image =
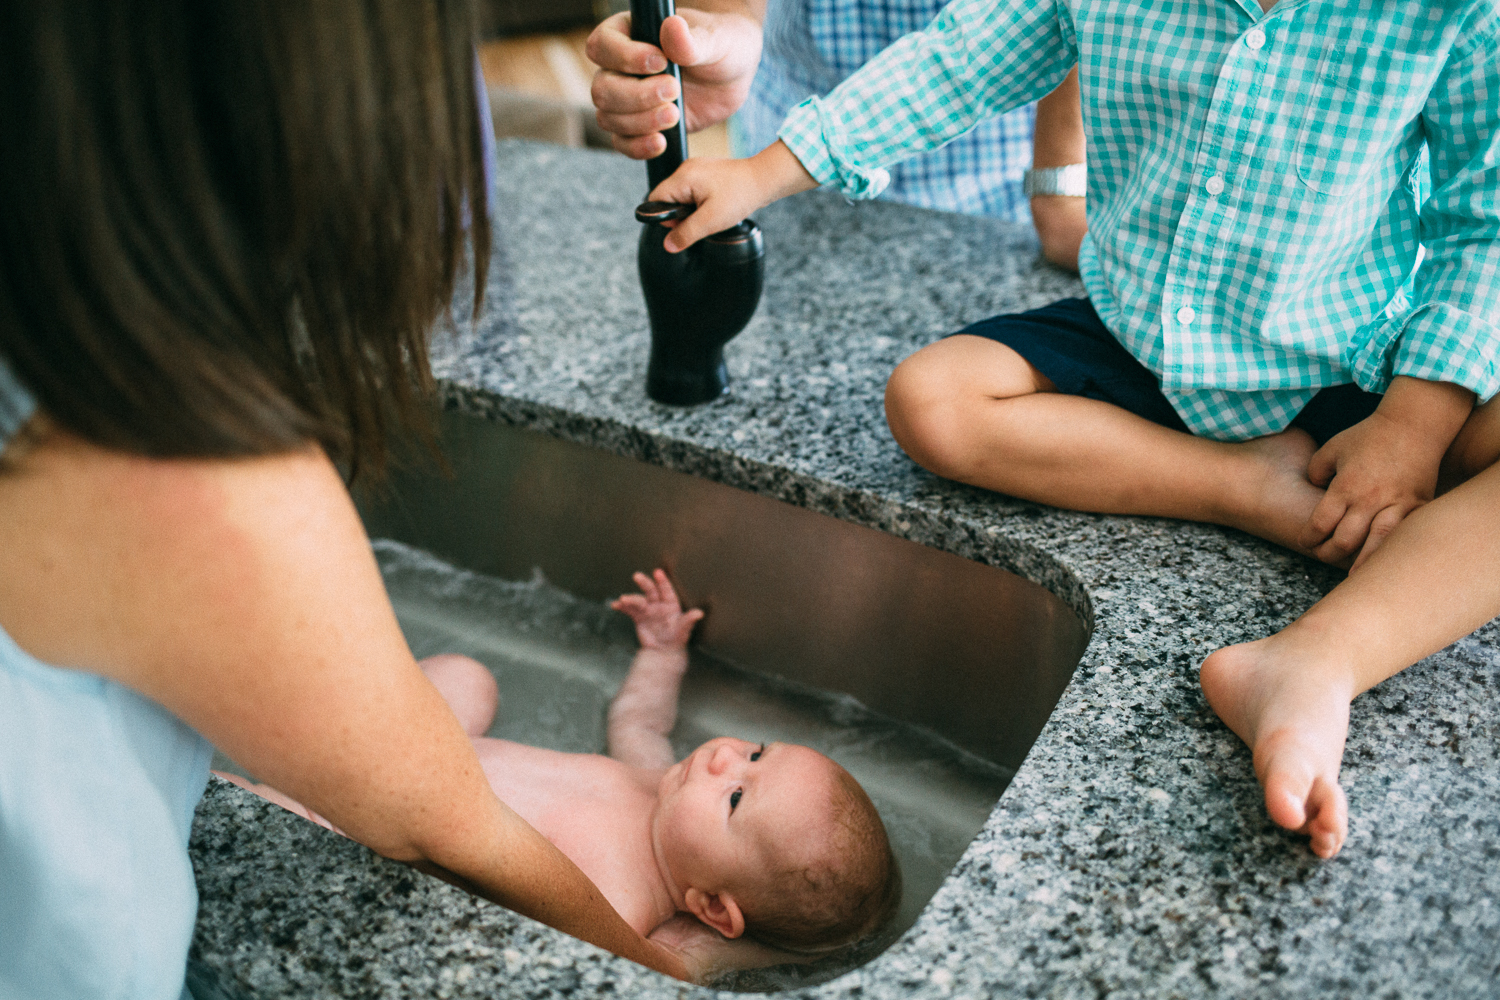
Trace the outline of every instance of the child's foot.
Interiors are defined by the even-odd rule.
[[[498,686],[493,676],[486,667],[470,657],[457,654],[441,654],[421,659],[419,665],[429,680],[442,696],[468,736],[477,737],[485,735],[494,720],[499,704]]]
[[[1220,718],[1252,749],[1255,771],[1264,790],[1267,812],[1278,825],[1309,836],[1312,852],[1327,859],[1339,852],[1347,833],[1347,800],[1338,780],[1354,683],[1340,667],[1328,668],[1291,648],[1283,633],[1263,640],[1224,648],[1211,654],[1202,665],[1199,679],[1208,701]]]
[[[1248,462],[1250,470],[1245,488],[1239,492],[1239,510],[1226,520],[1233,526],[1308,556],[1314,554],[1298,544],[1299,535],[1326,491],[1308,481],[1307,468],[1317,446],[1312,437],[1300,428],[1291,428],[1283,432],[1233,445]]]

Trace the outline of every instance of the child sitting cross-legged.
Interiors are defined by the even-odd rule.
[[[844,768],[809,747],[783,743],[758,744],[727,737],[707,741],[681,762],[675,762],[667,737],[675,722],[680,681],[688,665],[687,640],[702,610],[683,611],[671,582],[661,570],[634,574],[641,593],[624,595],[611,605],[633,618],[641,646],[608,714],[609,755],[566,753],[485,737],[499,704],[496,681],[485,667],[466,656],[442,655],[422,660],[422,667],[471,737],[480,763],[496,795],[575,862],[637,933],[679,950],[699,979],[733,969],[807,959],[853,943],[881,926],[899,903],[900,881],[883,823],[864,790]],[[226,774],[226,778],[331,829],[324,819],[273,789]]]
[[[1433,533],[1431,525],[1467,524],[1478,552],[1492,550],[1500,515],[1483,507],[1500,442],[1500,80],[1500,8],[1491,0],[1396,0],[1374,5],[1281,0],[954,0],[926,30],[901,38],[824,98],[810,98],[789,113],[778,141],[748,160],[689,160],[649,197],[698,206],[666,239],[675,252],[787,194],[828,183],[853,198],[877,196],[890,164],[953,139],[980,121],[1047,94],[1077,62],[1087,138],[1089,231],[1078,264],[1088,296],[978,322],[908,357],[890,377],[884,402],[893,436],[915,461],[939,475],[1039,502],[1092,512],[1166,516],[1226,524],[1352,571],[1347,590],[1280,641],[1246,645],[1208,657],[1200,676],[1211,705],[1250,746],[1273,820],[1310,836],[1314,852],[1331,858],[1346,837],[1347,807],[1338,779],[1351,699],[1476,623],[1494,606],[1491,589],[1459,615],[1428,614],[1415,580],[1497,576]],[[1400,556],[1378,562],[1374,581],[1359,581],[1378,548],[1399,541]],[[1369,649],[1370,623],[1413,637]],[[1431,500],[1436,511],[1409,529],[1405,519]],[[1439,564],[1420,576],[1405,572],[1429,554]]]

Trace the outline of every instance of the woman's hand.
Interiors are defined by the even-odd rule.
[[[808,963],[819,956],[802,955],[783,951],[761,944],[746,936],[730,939],[704,924],[691,914],[679,912],[676,916],[652,931],[649,940],[678,956],[684,964],[686,976],[692,982],[708,983],[728,972],[776,965]]]
[[[680,252],[702,238],[736,225],[756,210],[787,195],[817,187],[817,183],[787,146],[780,140],[749,159],[690,159],[651,192],[649,198],[653,201],[696,205],[694,212],[680,221],[664,224],[673,229],[664,244],[669,252]]]

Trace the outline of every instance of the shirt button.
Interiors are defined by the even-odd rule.
[[[1252,50],[1260,50],[1264,45],[1266,41],[1266,37],[1265,32],[1258,28],[1253,28],[1245,35],[1245,44]]]
[[[1210,195],[1216,196],[1222,193],[1225,188],[1225,183],[1220,176],[1213,176],[1206,181],[1206,189]]]
[[[1188,325],[1192,323],[1196,317],[1195,310],[1190,306],[1183,306],[1176,312],[1176,318],[1178,322],[1184,325]]]

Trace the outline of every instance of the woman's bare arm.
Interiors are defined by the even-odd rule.
[[[684,972],[680,958],[636,935],[576,866],[495,797],[459,724],[417,666],[401,635],[360,522],[336,471],[320,451],[232,461],[165,461],[118,455],[53,432],[0,477],[0,623],[26,651],[47,662],[103,674],[158,701],[247,768],[382,855],[441,872],[485,896],[566,932],[675,976]]]
[[[610,757],[642,768],[665,769],[675,763],[668,737],[675,724],[681,679],[688,666],[687,642],[694,626],[704,615],[699,608],[684,612],[674,588],[663,570],[657,568],[651,576],[638,572],[633,577],[642,593],[624,595],[611,605],[634,619],[641,647],[635,657],[629,675],[611,703],[608,718],[608,742]]]

